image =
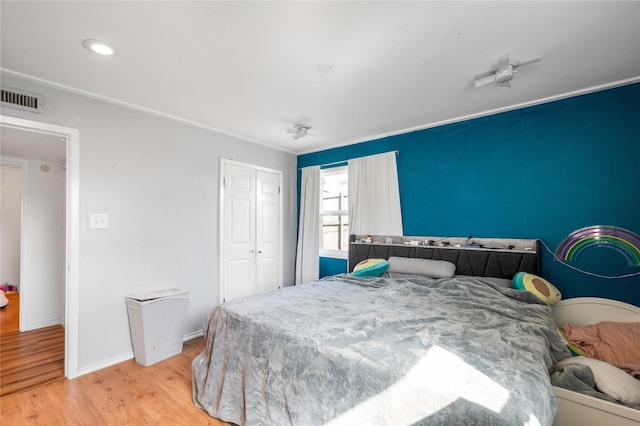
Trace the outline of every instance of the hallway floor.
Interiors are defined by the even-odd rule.
[[[31,389],[37,386],[64,378],[65,329],[59,325],[23,332],[19,332],[19,314],[20,304],[19,293],[6,293],[10,303],[0,311],[0,398]]]
[[[5,308],[0,309],[0,335],[11,332],[18,332],[19,326],[20,294],[16,292],[9,292],[5,294],[9,302]]]

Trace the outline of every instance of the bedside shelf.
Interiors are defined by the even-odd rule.
[[[511,239],[489,238],[444,237],[422,236],[403,236],[399,237],[379,236],[371,236],[373,242],[368,242],[360,241],[368,236],[356,235],[354,240],[350,244],[367,245],[378,245],[400,247],[408,247],[420,249],[468,250],[481,251],[525,253],[537,253],[538,245],[538,240],[534,239]],[[386,243],[387,238],[393,239],[391,244]]]
[[[516,272],[523,271],[538,274],[540,270],[539,240],[533,239],[474,238],[458,237],[406,236],[400,237],[373,235],[350,235],[348,268],[351,272],[355,265],[364,259],[398,257],[417,258],[448,261],[456,265],[456,274],[465,275],[494,277],[511,279]],[[361,241],[371,236],[371,242]]]

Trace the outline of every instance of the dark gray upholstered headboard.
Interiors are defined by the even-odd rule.
[[[363,260],[371,258],[407,257],[449,261],[456,265],[456,275],[466,275],[512,279],[516,273],[522,271],[540,275],[540,253],[538,240],[488,239],[474,239],[472,248],[466,244],[467,239],[463,238],[411,237],[393,237],[393,244],[386,244],[385,239],[390,237],[374,236],[372,243],[362,242],[354,235],[350,235],[348,272],[353,272],[353,267]],[[491,244],[482,244],[483,240]],[[436,244],[449,244],[439,246]]]

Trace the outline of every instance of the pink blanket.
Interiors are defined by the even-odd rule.
[[[640,366],[640,322],[627,323],[617,322],[602,322],[592,325],[582,326],[571,323],[565,323],[562,327],[568,341],[582,348],[588,357],[604,361],[619,366],[626,366],[628,371]]]

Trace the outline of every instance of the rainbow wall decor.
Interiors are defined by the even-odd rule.
[[[640,267],[640,236],[628,230],[612,226],[596,225],[579,229],[573,232],[564,239],[557,248],[555,253],[558,260],[567,261],[576,261],[583,251],[593,247],[603,247],[615,249],[623,255],[630,266]]]

